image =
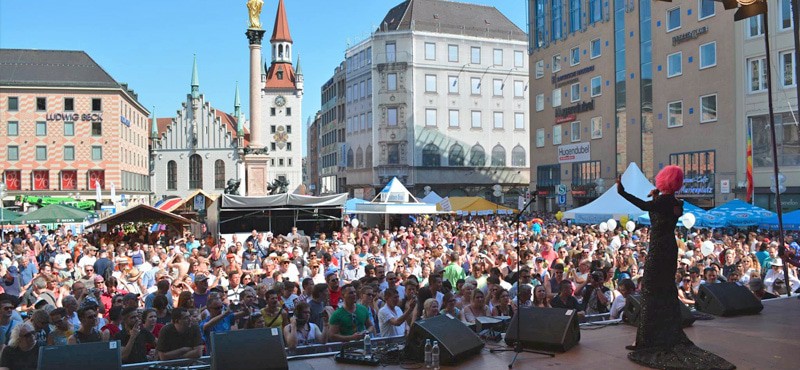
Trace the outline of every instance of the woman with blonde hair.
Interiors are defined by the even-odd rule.
[[[491,316],[491,313],[489,309],[488,305],[485,304],[485,296],[483,292],[479,289],[475,289],[472,293],[471,301],[470,305],[464,307],[464,318],[466,322],[471,324],[476,322],[477,317],[486,316]]]
[[[434,298],[429,298],[424,301],[422,315],[422,319],[427,319],[439,315],[439,306],[438,301]]]

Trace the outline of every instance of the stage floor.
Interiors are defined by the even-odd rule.
[[[764,310],[758,315],[730,317],[716,317],[712,320],[697,320],[692,327],[685,329],[686,334],[700,347],[721,356],[736,365],[738,369],[797,369],[800,352],[800,321],[800,300],[795,297],[764,301]],[[627,359],[627,350],[623,347],[634,340],[636,328],[628,325],[621,324],[599,327],[582,327],[580,344],[565,353],[558,354],[553,358],[536,354],[522,353],[515,364],[514,369],[545,369],[549,368],[568,369],[643,369]],[[490,343],[482,353],[456,366],[442,368],[450,368],[483,370],[504,369],[514,356],[514,352],[489,353]],[[332,357],[290,361],[291,369],[310,369],[353,368],[357,366],[336,364]],[[400,365],[386,368],[401,369]]]

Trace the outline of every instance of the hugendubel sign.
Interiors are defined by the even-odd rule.
[[[590,142],[584,143],[578,143],[574,144],[562,145],[557,148],[558,152],[558,163],[565,163],[589,161],[591,159],[590,150]]]

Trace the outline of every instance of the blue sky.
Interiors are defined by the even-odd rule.
[[[238,80],[243,107],[247,113],[249,54],[248,43],[244,33],[247,26],[246,0],[135,0],[131,1],[67,0],[1,0],[0,5],[0,48],[16,48],[85,51],[119,82],[126,82],[137,92],[142,103],[159,117],[172,117],[190,90],[191,71],[193,55],[197,55],[201,91],[215,108],[232,113],[235,87]],[[334,68],[341,62],[347,45],[365,38],[380,22],[387,11],[403,0],[284,0],[294,45],[295,61],[299,52],[305,80],[305,92],[303,108],[303,125],[320,108],[320,87],[332,76]],[[470,0],[466,2],[495,6],[512,21],[525,31],[526,0]],[[265,0],[261,18],[263,28],[267,31],[264,42],[264,57],[268,60],[269,42],[278,0]]]

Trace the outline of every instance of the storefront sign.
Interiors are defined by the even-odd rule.
[[[49,113],[45,116],[47,121],[64,121],[68,122],[85,121],[102,121],[102,113],[86,113],[82,114],[74,113],[69,113],[65,112],[63,113]]]
[[[674,46],[681,43],[698,38],[699,36],[708,32],[708,26],[704,26],[697,29],[672,37],[672,45]]]
[[[722,194],[726,194],[730,193],[730,180],[724,179],[726,180],[720,180],[720,193]]]
[[[576,162],[589,161],[591,157],[590,152],[590,142],[580,143],[574,144],[562,145],[558,147],[558,159],[559,163],[567,163]]]
[[[120,122],[128,127],[130,127],[130,122],[126,117],[122,116],[120,116]]]
[[[576,115],[574,114],[569,114],[569,115],[562,117],[557,117],[555,121],[555,124],[559,124],[567,122],[571,122],[576,120]]]
[[[567,107],[563,108],[555,108],[555,117],[566,117],[574,114],[581,113],[589,111],[594,110],[594,99],[590,100],[592,101],[586,102],[580,102],[572,106]]]
[[[692,177],[688,177],[684,178],[684,186],[677,194],[694,195],[712,195],[715,193],[714,184],[714,177],[713,173],[708,175],[703,175]]]
[[[592,65],[572,72],[560,75],[553,75],[551,79],[552,84],[556,84],[566,80],[572,79],[581,75],[595,71],[595,66]]]

